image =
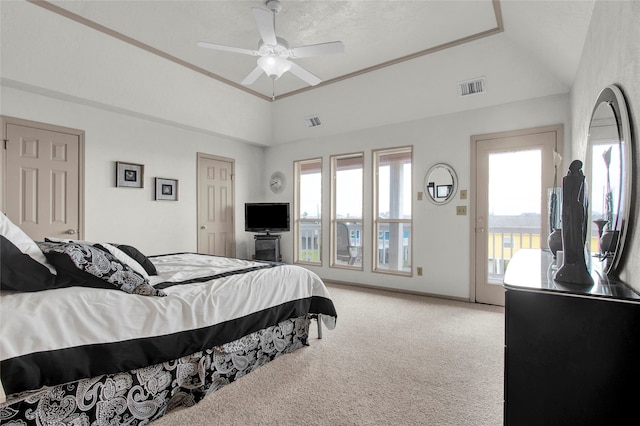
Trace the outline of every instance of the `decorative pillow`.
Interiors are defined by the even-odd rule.
[[[158,275],[157,271],[153,263],[147,257],[134,247],[129,245],[124,245],[120,244],[116,245],[115,246],[136,261],[142,266],[149,275]]]
[[[56,270],[47,260],[37,244],[18,227],[9,220],[4,214],[0,213],[0,234],[1,244],[0,261],[1,265],[0,276],[0,289],[25,292],[45,290],[56,287]]]
[[[149,296],[166,296],[165,292],[153,288],[146,279],[129,267],[118,260],[104,249],[87,244],[75,243],[63,243],[46,242],[38,244],[47,258],[58,270],[58,280],[62,286],[81,286],[111,289],[115,288],[128,293]]]
[[[119,261],[124,264],[128,266],[137,273],[141,275],[143,278],[148,279],[149,275],[142,265],[118,248],[113,245],[106,243],[99,243],[94,245],[104,249],[107,251]]]

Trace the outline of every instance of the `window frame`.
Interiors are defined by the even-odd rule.
[[[294,237],[293,238],[294,263],[312,266],[322,266],[323,262],[323,258],[322,254],[323,248],[322,242],[323,228],[323,219],[322,215],[323,203],[323,160],[322,156],[303,160],[297,160],[293,162],[294,174],[294,203],[293,226]],[[301,169],[303,165],[310,164],[319,163],[320,179],[320,217],[308,219],[300,217],[300,206],[301,174]],[[300,246],[301,232],[300,227],[302,223],[317,223],[319,227],[318,236],[318,261],[304,260],[300,258]]]
[[[342,154],[330,155],[330,162],[331,190],[330,211],[330,267],[341,269],[357,270],[364,271],[363,251],[365,239],[363,230],[365,222],[364,217],[364,204],[365,200],[364,193],[364,183],[365,156],[364,151]],[[346,218],[349,220],[344,220],[336,218],[337,200],[337,184],[338,160],[361,158],[361,173],[362,177],[361,194],[361,202],[360,218]],[[356,262],[359,257],[359,265],[351,265],[342,263],[338,263],[337,254],[337,226],[338,222],[357,223],[360,225],[360,247],[359,252],[356,256]]]
[[[408,277],[413,277],[413,232],[414,228],[413,223],[414,210],[413,193],[414,170],[413,159],[414,150],[412,145],[398,147],[372,150],[372,231],[371,251],[372,255],[372,272],[377,273]],[[379,179],[380,157],[394,153],[401,154],[409,154],[411,169],[409,195],[411,219],[391,218],[381,218],[379,210]],[[409,239],[407,247],[408,251],[408,270],[392,269],[387,269],[379,267],[379,232],[385,232],[380,228],[380,224],[391,224],[397,223],[404,228],[405,225],[409,225]]]

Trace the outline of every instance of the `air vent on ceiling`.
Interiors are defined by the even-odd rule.
[[[458,83],[458,95],[462,97],[472,95],[478,94],[486,92],[486,88],[485,77],[478,78],[461,82]]]
[[[319,116],[316,115],[308,117],[304,118],[306,126],[309,128],[320,126],[322,125]]]

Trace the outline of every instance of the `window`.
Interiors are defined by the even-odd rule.
[[[374,170],[374,234],[379,238],[373,244],[374,271],[411,276],[412,270],[412,146],[392,149],[378,150],[373,152]]]
[[[362,270],[362,237],[363,215],[363,179],[364,153],[357,153],[335,156],[331,157],[332,194],[331,217],[331,234],[332,238],[331,251],[331,267],[353,268]]]
[[[294,162],[295,183],[294,220],[294,262],[321,265],[322,261],[321,257],[322,213],[322,158]]]

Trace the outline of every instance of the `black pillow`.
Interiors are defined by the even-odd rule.
[[[39,262],[29,255],[24,253],[7,238],[3,235],[0,235],[1,242],[0,258],[1,262],[0,277],[0,289],[13,291],[30,292],[45,290],[58,287],[56,281],[56,277],[47,266]]]
[[[38,244],[47,258],[56,268],[58,272],[58,285],[63,286],[80,286],[111,289],[115,288],[128,293],[149,296],[167,296],[164,292],[151,286],[147,280],[128,266],[119,261],[107,251],[97,246],[79,243],[60,243],[44,242]]]
[[[56,270],[47,260],[38,246],[21,228],[11,222],[7,216],[0,212],[0,236],[2,237],[0,255],[0,289],[15,291],[37,291],[55,288]]]
[[[154,265],[146,256],[133,246],[127,245],[112,244],[122,251],[130,257],[139,263],[149,275],[158,275],[157,271]]]

